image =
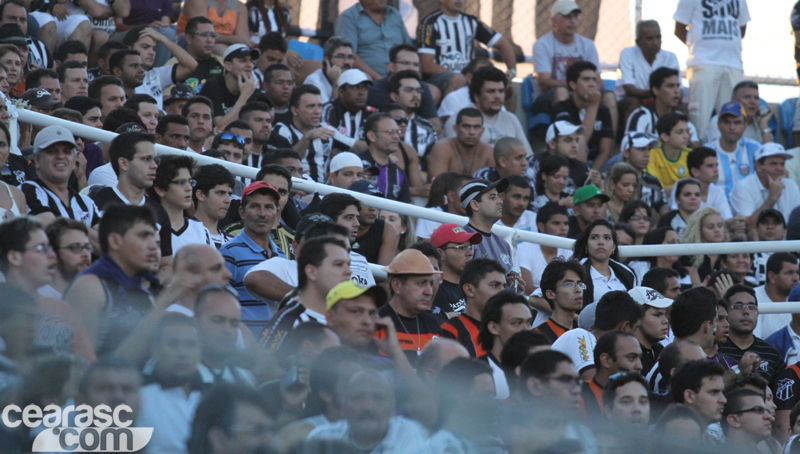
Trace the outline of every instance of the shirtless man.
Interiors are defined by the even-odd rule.
[[[473,175],[477,171],[485,167],[495,167],[492,146],[479,141],[484,131],[483,118],[479,110],[475,108],[464,108],[457,114],[457,118],[453,128],[457,137],[442,140],[436,143],[431,150],[428,160],[429,165],[428,174],[429,181],[439,174],[451,171],[461,174]]]

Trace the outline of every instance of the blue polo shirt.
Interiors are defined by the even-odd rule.
[[[413,44],[399,11],[391,6],[387,6],[382,24],[378,25],[368,14],[359,2],[341,13],[335,22],[335,35],[349,39],[353,44],[353,52],[371,68],[382,76],[388,75],[389,50],[397,44]]]
[[[230,281],[231,285],[237,290],[242,310],[242,321],[252,329],[259,331],[270,318],[271,314],[271,308],[260,299],[253,296],[247,291],[244,285],[244,278],[249,269],[269,258],[276,256],[285,258],[285,255],[273,241],[269,241],[271,255],[262,248],[242,229],[241,233],[231,240],[221,246],[220,251],[226,262],[226,267],[232,275]]]

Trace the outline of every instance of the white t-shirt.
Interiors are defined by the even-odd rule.
[[[535,212],[529,210],[525,210],[520,217],[516,222],[513,227],[518,230],[530,232],[538,232],[537,221],[537,216]],[[494,225],[507,226],[501,221],[503,220],[498,220]]]
[[[527,135],[521,124],[516,116],[506,111],[501,111],[497,114],[491,117],[483,113],[484,128],[480,141],[493,146],[502,138],[507,137],[514,137],[520,140],[523,144],[526,150],[527,156],[532,156],[533,152],[527,139]],[[443,128],[443,135],[446,137],[455,137],[455,133],[453,129],[457,116],[452,114]],[[476,107],[471,102],[468,107]]]
[[[418,238],[421,239],[429,239],[435,229],[442,225],[441,223],[434,221],[422,218],[418,218],[415,231]],[[432,207],[428,210],[438,211],[442,211],[441,207]]]
[[[753,331],[754,336],[765,339],[777,331],[790,324],[792,320],[792,314],[782,313],[784,314],[759,314],[756,328]],[[759,306],[767,305],[773,302],[768,295],[766,291],[765,284],[754,289]]]
[[[593,353],[596,343],[596,339],[594,335],[585,329],[579,328],[574,328],[564,333],[553,343],[552,348],[565,354],[571,358],[579,374],[594,366]]]
[[[320,68],[308,75],[303,84],[308,84],[313,85],[320,89],[321,95],[321,101],[323,104],[329,102],[331,98],[333,90],[333,87],[324,74],[323,69]]]
[[[625,95],[624,85],[632,85],[638,89],[647,90],[650,88],[649,79],[650,74],[656,69],[662,67],[671,68],[680,71],[679,63],[676,54],[662,49],[656,55],[652,65],[648,63],[643,54],[640,47],[634,46],[623,49],[620,54],[619,60],[618,81],[615,89],[615,93],[618,99],[622,99]]]
[[[730,194],[730,204],[735,214],[748,216],[754,213],[767,199],[769,195],[769,189],[765,188],[761,181],[756,173],[752,174],[735,183]],[[781,180],[785,187],[777,201],[772,207],[783,214],[784,219],[788,219],[793,209],[800,205],[800,189],[795,182],[787,178],[782,178]]]
[[[729,219],[733,217],[733,213],[724,191],[724,189],[711,182],[709,186],[708,193],[706,201],[701,201],[700,207],[710,206],[718,210],[723,220]],[[672,190],[670,197],[670,207],[673,211],[678,209],[676,197],[677,184],[674,184]]]
[[[746,25],[751,20],[746,0],[680,0],[673,18],[677,22],[687,25],[687,43],[689,50],[689,55],[687,63],[689,67],[705,64],[727,66],[735,69],[742,70],[742,40],[740,28]]]
[[[191,244],[204,244],[211,245],[212,242],[210,233],[206,227],[199,221],[191,219],[185,219],[184,228],[177,232],[172,230],[172,245],[173,257],[181,247]]]
[[[110,187],[116,187],[118,183],[118,178],[110,162],[97,167],[90,173],[87,183],[89,186],[100,185]]]
[[[134,89],[134,94],[147,94],[153,96],[157,101],[158,108],[163,110],[163,90],[167,87],[176,83],[173,79],[173,72],[175,65],[168,65],[154,68],[145,72],[145,76],[142,84]]]
[[[455,115],[462,109],[466,107],[470,107],[471,102],[469,94],[469,87],[465,86],[449,93],[442,101],[437,113],[438,117],[447,117]],[[500,110],[506,110],[504,106]]]
[[[533,283],[537,288],[539,287],[542,273],[547,265],[539,244],[526,242],[522,242],[518,246],[517,254],[520,268],[528,269],[531,274]],[[569,260],[572,256],[572,251],[568,249],[557,248],[557,256],[565,260]]]
[[[564,44],[556,39],[553,32],[549,32],[534,42],[533,51],[534,69],[535,73],[550,73],[552,80],[566,81],[566,69],[573,63],[577,61],[588,61],[600,67],[598,52],[593,41],[576,33],[572,44]]]
[[[134,427],[156,427],[160,429],[153,432],[152,437],[147,446],[147,452],[154,454],[170,454],[186,452],[186,443],[190,435],[192,421],[196,409],[202,398],[202,393],[198,390],[192,390],[188,396],[182,386],[165,389],[158,383],[153,383],[142,387],[140,391],[141,403],[139,412]]]
[[[427,437],[427,430],[416,421],[399,416],[389,418],[389,427],[383,439],[369,452],[385,454],[399,454],[414,453],[424,448]],[[349,432],[347,420],[340,421],[319,426],[308,435],[308,439],[336,440],[349,441]]]
[[[486,357],[492,369],[494,382],[496,390],[496,398],[502,400],[507,399],[510,395],[510,389],[505,372],[501,366],[494,362],[493,357]]]

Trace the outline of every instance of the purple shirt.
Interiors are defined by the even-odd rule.
[[[85,174],[88,180],[88,177],[94,169],[105,164],[105,163],[102,151],[100,147],[94,143],[86,143],[84,147],[83,153],[87,161],[85,172]]]
[[[164,15],[173,19],[172,4],[172,0],[130,0],[131,8],[129,16],[123,20],[123,24],[131,26],[148,25],[155,21],[160,20]]]

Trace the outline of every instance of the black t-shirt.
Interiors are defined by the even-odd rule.
[[[234,94],[229,91],[225,83],[224,75],[221,74],[206,81],[199,94],[208,98],[212,101],[213,107],[213,117],[219,117],[227,114],[239,98],[239,94]]]
[[[654,367],[658,360],[658,358],[665,347],[658,342],[653,344],[651,349],[647,349],[645,346],[640,344],[642,352],[641,360],[642,366],[642,370],[641,372],[642,376],[646,376],[650,371]]]
[[[364,256],[369,263],[378,263],[379,252],[382,244],[382,238],[385,226],[385,221],[381,219],[376,219],[374,223],[364,235],[357,237],[352,246],[352,250]]]
[[[465,297],[459,284],[443,280],[434,298],[433,306],[440,308],[442,312],[449,313],[447,312],[463,313],[466,307]]]
[[[761,362],[756,371],[769,382],[781,371],[786,368],[783,358],[776,348],[766,342],[758,337],[754,337],[754,342],[748,349],[742,350],[729,339],[718,347],[718,352],[731,358],[738,363],[746,352],[753,351],[761,358]]]
[[[223,66],[216,58],[211,57],[203,60],[197,60],[198,66],[189,76],[184,83],[188,84],[196,91],[201,90],[207,81],[216,76],[223,74]]]
[[[172,246],[171,242],[172,238],[171,227],[171,223],[168,215],[162,206],[157,202],[145,196],[144,201],[144,205],[150,207],[155,213],[159,231],[160,246],[162,257],[168,257],[173,255]],[[112,204],[130,204],[122,199],[112,187],[105,187],[97,191],[90,192],[90,196],[101,211],[105,211],[108,206]]]
[[[588,160],[593,160],[597,155],[601,139],[607,138],[614,139],[614,134],[610,110],[605,106],[601,104],[598,108],[594,129],[587,146],[587,156]],[[581,110],[575,104],[571,96],[569,99],[558,103],[553,107],[552,116],[552,121],[565,120],[577,125],[582,124]]]

